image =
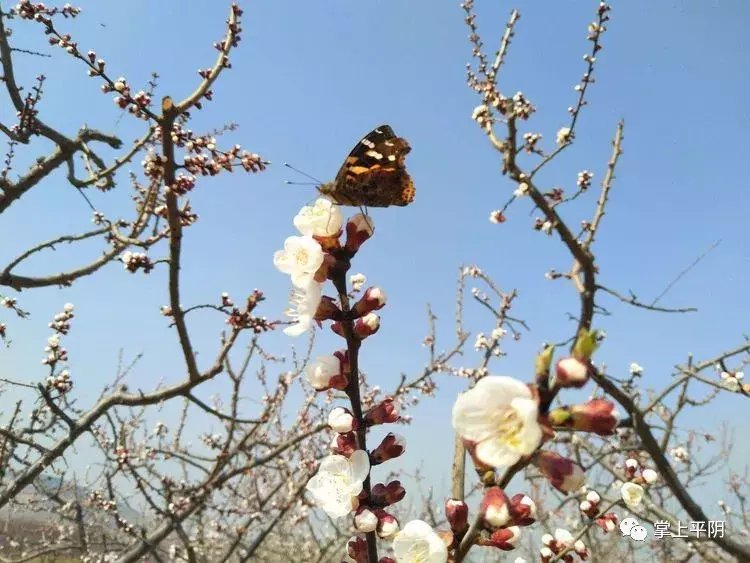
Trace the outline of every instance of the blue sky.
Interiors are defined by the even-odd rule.
[[[224,290],[238,299],[257,286],[266,292],[265,315],[278,319],[286,305],[290,282],[273,268],[271,255],[294,230],[291,221],[298,208],[314,198],[313,187],[284,185],[294,175],[280,165],[285,160],[321,179],[332,178],[353,144],[368,130],[386,121],[414,147],[407,162],[418,189],[415,203],[404,209],[373,210],[377,232],[352,266],[389,293],[381,331],[363,347],[363,367],[385,390],[394,385],[401,372],[416,373],[427,359],[420,344],[427,331],[426,303],[438,314],[441,342],[450,345],[457,267],[476,262],[505,289],[520,289],[514,314],[527,320],[532,329],[519,343],[506,342],[507,357],[496,363],[494,372],[528,379],[540,343],[568,338],[573,328],[566,315],[579,309],[571,287],[543,279],[546,271],[570,266],[559,242],[533,231],[528,201],[512,207],[506,224],[496,226],[486,217],[505,202],[513,188],[499,173],[500,161],[469,116],[478,100],[465,84],[465,65],[470,53],[462,12],[455,2],[246,2],[243,39],[229,70],[214,87],[215,99],[190,125],[199,132],[233,121],[241,127],[227,137],[275,163],[261,176],[229,175],[201,182],[192,199],[202,220],[186,232],[184,304],[212,301]],[[601,181],[617,119],[626,119],[624,154],[596,249],[603,283],[650,300],[712,243],[723,242],[665,296],[662,305],[699,307],[699,313],[677,317],[635,310],[603,299],[614,315],[596,323],[610,334],[598,357],[621,375],[632,360],[646,367],[644,384],[659,388],[669,380],[671,367],[692,352],[698,359],[738,344],[747,330],[750,273],[747,219],[750,208],[744,166],[748,156],[747,61],[750,6],[742,1],[615,2],[589,101],[579,125],[576,144],[540,176],[540,184],[573,190],[577,171],[588,167]],[[175,380],[181,371],[175,336],[157,312],[166,299],[163,268],[146,277],[129,275],[116,264],[68,289],[37,290],[17,296],[33,318],[25,322],[5,319],[16,342],[0,354],[1,375],[39,380],[47,320],[69,300],[76,304],[77,319],[67,343],[79,401],[90,405],[102,385],[113,377],[119,350],[145,356],[131,378],[132,387],[152,388],[158,380]],[[160,74],[158,95],[184,96],[194,88],[197,68],[209,67],[216,55],[210,44],[222,36],[228,6],[218,0],[185,2],[80,2],[85,11],[77,21],[62,21],[84,50],[94,48],[112,70],[139,88],[154,70]],[[521,89],[539,109],[526,130],[541,132],[549,148],[574,98],[573,86],[584,70],[585,32],[596,3],[520,3],[522,15],[501,81],[506,95]],[[33,25],[14,24],[15,46],[55,53],[53,61],[18,56],[17,71],[26,85],[42,70],[48,77],[41,114],[47,122],[72,134],[83,122],[131,141],[142,131],[138,122],[123,116],[77,63],[52,50]],[[58,174],[2,215],[0,256],[5,263],[30,243],[89,226],[90,210]],[[416,409],[414,427],[402,429],[410,444],[404,463],[411,468],[423,460],[433,483],[446,487],[451,452],[450,407],[465,382],[444,380],[438,397]],[[493,50],[511,7],[507,2],[477,2],[484,41]],[[42,273],[97,256],[98,245],[61,250],[29,265],[26,273]],[[740,399],[724,396],[691,423],[704,430],[718,430],[718,422],[740,414]],[[211,358],[222,324],[219,318],[195,316],[192,328],[201,358]],[[94,197],[101,210],[113,212],[128,198],[126,176],[118,194]],[[590,215],[596,190],[566,212],[574,224]],[[492,330],[492,320],[473,306],[466,325],[474,332]],[[290,341],[280,333],[266,342],[273,351],[289,350]],[[339,342],[325,334],[316,345],[316,353],[328,354]],[[222,387],[212,382],[202,391],[205,397]],[[469,349],[466,365],[477,360]]]

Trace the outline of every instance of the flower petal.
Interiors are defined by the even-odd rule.
[[[531,398],[532,395],[530,390],[526,384],[514,378],[506,376],[488,376],[479,380],[474,388],[480,390],[491,398],[504,404],[508,404],[513,397],[522,397]]]
[[[506,467],[514,464],[520,459],[521,454],[508,446],[504,440],[499,436],[494,436],[478,443],[476,447],[476,455],[479,460],[488,465],[494,467]]]
[[[370,465],[369,458],[366,452],[362,450],[357,450],[350,456],[349,461],[351,469],[352,480],[362,482],[367,478],[370,470]]]
[[[520,438],[521,443],[518,451],[523,455],[528,455],[534,452],[539,445],[543,435],[541,427],[538,422],[538,406],[535,400],[531,399],[517,398],[511,402],[511,406],[518,414],[522,421],[522,426]]]

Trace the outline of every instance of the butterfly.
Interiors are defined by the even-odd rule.
[[[344,162],[334,180],[318,187],[319,192],[340,205],[373,207],[406,206],[414,200],[415,194],[414,184],[405,167],[405,158],[411,148],[406,140],[397,136],[389,125],[381,125],[370,132],[354,147]]]

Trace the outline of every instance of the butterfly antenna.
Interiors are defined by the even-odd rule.
[[[286,180],[283,182],[288,185],[319,185],[319,182],[302,182]]]
[[[371,223],[367,208],[368,207],[360,205],[358,206],[360,210],[360,211],[367,222],[371,230],[374,231],[374,225]]]
[[[323,182],[311,175],[293,166],[288,163],[284,162],[283,165],[288,168],[316,182],[318,185],[323,183]]]

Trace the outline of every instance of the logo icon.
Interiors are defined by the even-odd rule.
[[[640,542],[645,541],[648,535],[648,532],[646,528],[640,525],[639,521],[634,518],[625,518],[620,524],[620,529],[623,536],[628,536],[633,540]]]

